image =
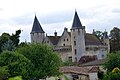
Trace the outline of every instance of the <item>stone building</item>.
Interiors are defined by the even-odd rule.
[[[92,56],[96,55],[98,59],[104,59],[106,56],[107,52],[109,52],[109,39],[106,32],[105,31],[103,42],[100,41],[95,35],[96,34],[90,33],[86,33],[85,28],[85,26],[82,26],[82,24],[77,13],[77,11],[75,11],[75,13],[71,29],[70,28],[70,33],[67,28],[64,28],[64,30],[61,36],[58,36],[56,31],[55,33],[54,31],[54,36],[50,36],[46,35],[45,34],[44,30],[43,30],[41,25],[38,20],[36,16],[35,16],[33,24],[32,30],[30,34],[31,34],[31,42],[34,43],[35,42],[39,43],[43,43],[53,46],[55,52],[56,50],[60,55],[60,56],[63,61],[67,61],[68,60],[74,62],[78,62],[82,56]]]

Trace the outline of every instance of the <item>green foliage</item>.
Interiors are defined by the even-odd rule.
[[[109,73],[104,76],[103,80],[120,80],[120,72],[116,73],[109,72]]]
[[[8,40],[7,42],[3,44],[1,48],[3,52],[4,50],[13,51],[15,48],[15,46],[11,40]]]
[[[21,31],[22,30],[17,30],[15,34],[12,34],[12,36],[10,36],[10,38],[13,42],[15,46],[18,46],[20,40],[19,39]]]
[[[62,66],[72,66],[74,63],[70,61],[64,61],[66,62],[62,62]]]
[[[104,66],[107,70],[107,72],[110,72],[116,67],[120,68],[120,51],[119,51],[115,53],[108,54],[107,59],[104,65]]]
[[[116,27],[114,27],[110,32],[111,39],[110,40],[110,46],[111,52],[119,51],[120,49],[120,29]]]
[[[7,51],[5,51],[1,53],[0,56],[0,65],[1,67],[6,66],[8,67],[8,73],[11,74],[7,77],[12,77],[20,75],[24,78],[25,78],[29,79],[32,72],[29,70],[31,70],[33,65],[32,64],[30,60],[29,60],[21,54],[20,54],[13,52]]]
[[[15,77],[10,78],[7,80],[22,80],[22,76],[17,76]]]
[[[100,31],[95,31],[94,33],[101,41],[103,38],[104,32]]]
[[[53,52],[52,48],[46,45],[38,44],[38,43],[36,44],[30,44],[26,46],[22,47],[21,47],[16,50],[17,52],[22,54],[32,62],[34,66],[34,69],[32,70],[33,74],[33,77],[37,79],[41,79],[40,78],[42,79],[47,77],[59,75],[60,74],[59,70],[61,65],[61,60],[55,52]]]
[[[2,49],[1,49],[3,45],[4,44],[10,39],[10,35],[7,33],[3,33],[0,37],[0,52],[2,52]]]
[[[21,31],[22,30],[17,30],[15,34],[10,35],[9,33],[3,33],[0,37],[0,52],[4,51],[2,50],[7,50],[11,51],[15,49],[15,47],[17,47],[19,43],[20,40],[19,39]]]
[[[0,80],[5,79],[6,79],[9,74],[8,71],[8,67],[6,66],[1,67],[0,65]]]

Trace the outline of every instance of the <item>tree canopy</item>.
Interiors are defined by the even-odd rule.
[[[21,75],[23,78],[28,79],[30,78],[32,72],[29,71],[32,69],[33,65],[31,62],[31,61],[21,54],[13,52],[7,51],[5,51],[1,53],[0,56],[0,66],[2,67],[6,66],[7,67],[9,76],[6,77],[12,77]]]
[[[110,54],[109,53],[106,59],[106,61],[104,65],[107,70],[107,72],[110,72],[116,67],[120,68],[120,51],[117,51],[119,52],[115,52]]]
[[[19,39],[21,31],[22,30],[17,30],[15,34],[10,35],[9,33],[3,33],[0,37],[0,52],[4,51],[2,50],[7,50],[11,51],[16,47],[18,46],[20,40]]]
[[[27,46],[21,47],[16,50],[18,53],[22,54],[32,62],[34,66],[34,69],[32,70],[34,78],[37,79],[41,79],[52,76],[56,76],[60,74],[60,70],[59,72],[61,64],[61,60],[58,56],[52,49],[50,46],[36,43],[37,44],[33,43],[35,44],[28,44]]]
[[[112,52],[119,51],[120,49],[120,29],[116,27],[114,27],[110,32],[110,38],[111,36],[110,41],[110,51]]]

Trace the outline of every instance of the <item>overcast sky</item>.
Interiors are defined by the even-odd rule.
[[[83,26],[86,26],[86,32],[91,33],[93,29],[103,31],[106,29],[106,31],[110,31],[112,28],[116,26],[120,28],[120,0],[0,0],[0,36],[3,32],[7,32],[11,34],[16,32],[15,31],[19,29],[23,30],[22,34],[21,32],[21,38],[20,36],[21,41],[30,41],[30,34],[32,27],[35,14],[40,22],[41,25],[45,32],[49,35],[54,35],[54,31],[57,31],[59,36],[60,35],[61,35],[64,29],[64,27],[66,27],[70,30],[72,23],[75,11],[75,9],[77,10],[79,17]]]

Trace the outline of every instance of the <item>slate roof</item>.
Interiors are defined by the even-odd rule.
[[[88,71],[91,69],[88,68],[75,66],[65,66],[60,69],[62,71],[60,72],[67,73],[74,73],[79,74],[88,75]]]
[[[82,56],[79,61],[79,65],[80,64],[92,61],[97,60],[97,56],[95,55],[91,56],[85,55],[87,56]]]
[[[32,29],[31,33],[45,33],[42,28],[36,16],[35,16]]]
[[[53,45],[57,45],[58,42],[60,38],[60,36],[47,36],[49,39],[53,44]]]
[[[85,36],[85,45],[102,45],[102,44],[98,38],[93,34],[90,34],[86,33]],[[47,36],[53,44],[53,45],[57,45],[58,42],[61,37],[62,36]],[[68,33],[71,37],[71,33],[69,32]]]
[[[78,28],[83,29],[83,27],[80,20],[78,15],[76,10],[75,13],[73,21],[72,28],[70,29],[77,29]]]
[[[96,60],[85,63],[78,65],[81,67],[94,66],[99,66],[104,64],[106,60],[107,59],[98,59],[100,60]]]
[[[85,45],[102,45],[101,41],[93,34],[86,33],[85,36]]]
[[[75,74],[73,73],[77,74],[80,74],[88,76],[88,73],[92,73],[97,72],[100,70],[99,67],[95,66],[91,67],[86,67],[72,66],[65,66],[60,68],[61,72],[65,73],[65,74],[69,73],[67,74],[71,73]]]

